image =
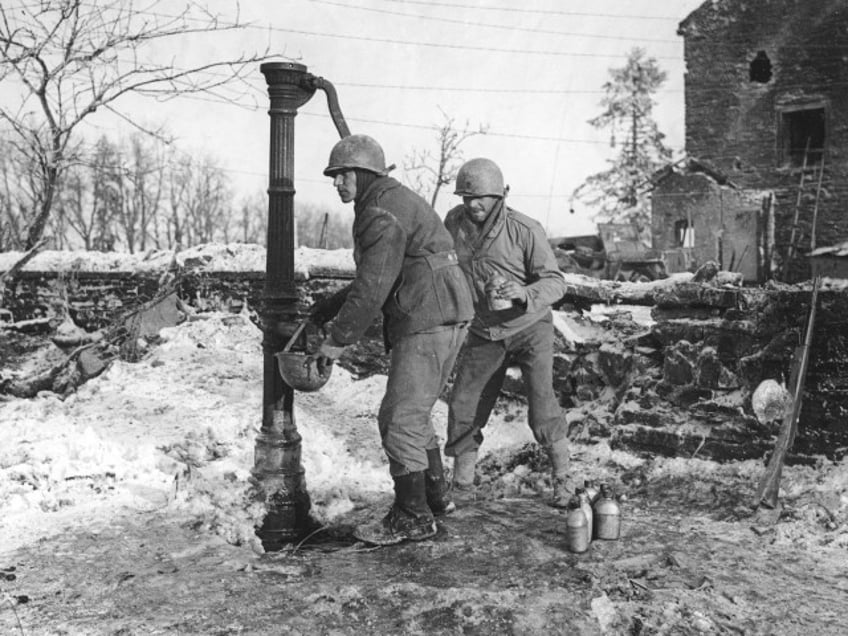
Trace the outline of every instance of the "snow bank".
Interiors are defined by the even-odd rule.
[[[0,451],[0,531],[6,549],[61,530],[49,517],[59,511],[86,511],[79,522],[95,526],[108,523],[118,510],[140,510],[169,507],[193,518],[197,527],[237,544],[254,543],[253,528],[264,517],[264,509],[251,500],[249,480],[256,434],[261,424],[262,361],[261,334],[246,315],[221,313],[160,331],[161,341],[138,363],[115,362],[104,374],[88,382],[64,401],[47,391],[31,401],[16,399],[0,404],[4,443]],[[332,522],[356,508],[386,499],[393,490],[375,419],[385,387],[385,375],[358,381],[338,366],[323,391],[295,396],[295,420],[302,438],[302,458],[315,518]],[[487,448],[516,446],[531,438],[525,423],[500,414],[487,430]],[[433,422],[443,440],[448,408],[440,402],[434,410]]]
[[[173,265],[212,272],[264,272],[266,268],[266,249],[261,245],[240,243],[220,244],[202,244],[177,252],[170,250],[150,250],[136,254],[118,252],[66,251],[47,250],[40,252],[23,267],[23,271],[44,272],[60,271],[65,272],[141,272],[164,271]],[[351,249],[324,250],[300,247],[295,250],[295,274],[300,278],[309,278],[312,272],[321,269],[325,270],[353,272],[355,268]],[[23,256],[23,252],[0,252],[0,272],[8,270]]]

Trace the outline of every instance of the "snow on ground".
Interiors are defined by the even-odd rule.
[[[23,267],[23,271],[68,271],[103,272],[166,271],[172,264],[218,272],[264,272],[266,268],[266,250],[262,245],[241,243],[220,244],[204,244],[179,251],[169,250],[149,250],[140,253],[48,250],[40,252]],[[355,267],[351,249],[322,250],[299,246],[295,251],[295,275],[299,278],[308,278],[312,270],[317,266],[338,271],[353,271]],[[0,252],[0,273],[7,270],[23,257],[24,252]]]
[[[48,391],[31,400],[15,399],[0,404],[4,445],[0,449],[0,533],[3,549],[11,549],[63,530],[72,521],[103,527],[121,509],[137,511],[171,506],[194,515],[200,525],[234,543],[254,543],[253,526],[265,513],[247,498],[255,437],[261,422],[262,365],[261,334],[245,314],[209,314],[204,318],[161,331],[162,342],[137,363],[116,362],[102,375],[90,381],[64,401]],[[385,375],[356,381],[343,369],[336,366],[328,383],[320,392],[295,395],[295,421],[303,438],[302,454],[315,517],[330,522],[357,506],[376,501],[391,492],[391,484],[376,425],[376,415],[385,385]],[[486,446],[519,445],[531,440],[527,427],[507,422],[502,414],[493,420]],[[443,440],[448,410],[441,401],[434,410],[433,422]]]
[[[588,315],[590,320],[602,323],[609,320],[609,315],[623,314],[629,314],[630,318],[638,325],[645,327],[649,327],[655,323],[651,314],[652,306],[629,305],[625,304],[613,305],[607,305],[593,304],[591,310]]]

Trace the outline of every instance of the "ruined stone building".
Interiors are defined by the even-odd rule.
[[[746,282],[761,282],[769,278],[774,266],[774,250],[773,195],[769,192],[741,188],[724,176],[692,159],[681,165],[671,165],[654,175],[652,193],[652,239],[654,247],[661,249],[667,272],[691,271],[709,261],[716,261],[724,270],[740,272]]]
[[[659,184],[655,191],[654,247],[679,250],[697,261],[711,254],[726,270],[734,253],[748,280],[776,277],[795,281],[810,277],[810,253],[814,248],[842,243],[848,234],[848,0],[707,0],[680,23],[678,33],[683,37],[685,48],[686,154],[728,179],[723,185],[701,173],[693,178],[694,191],[683,191],[683,176],[692,181],[692,173],[676,171],[681,176]],[[729,213],[726,204],[728,196],[736,201]],[[686,205],[674,206],[675,198],[689,201]],[[704,219],[710,209],[712,219],[707,227]],[[748,196],[745,191],[759,191],[762,196]]]

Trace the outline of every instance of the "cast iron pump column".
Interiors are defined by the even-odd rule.
[[[258,534],[267,551],[279,550],[284,544],[296,540],[309,531],[312,521],[309,515],[310,502],[301,461],[301,439],[294,421],[294,390],[282,381],[274,354],[282,349],[294,331],[298,293],[294,280],[294,120],[298,108],[307,102],[317,89],[325,90],[332,118],[341,138],[350,134],[339,108],[334,88],[327,80],[308,74],[305,65],[289,62],[271,62],[259,66],[267,82],[270,101],[270,133],[269,202],[266,253],[266,275],[263,293],[263,409],[261,430],[256,439],[253,478],[257,496],[267,503],[267,514]]]

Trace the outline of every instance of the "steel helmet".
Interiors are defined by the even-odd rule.
[[[456,176],[456,186],[454,194],[465,197],[471,197],[490,196],[503,197],[505,193],[504,180],[500,169],[494,162],[486,158],[476,158],[468,161],[461,166]]]
[[[322,173],[327,176],[332,176],[339,171],[358,168],[370,171],[380,175],[387,175],[384,152],[378,142],[369,136],[360,134],[354,134],[346,137],[337,142],[331,151],[327,166]]]

